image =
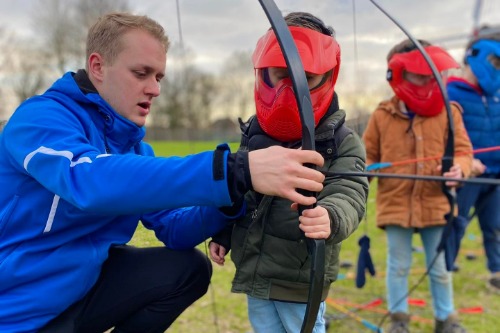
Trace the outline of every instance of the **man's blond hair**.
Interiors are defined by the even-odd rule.
[[[89,30],[87,37],[86,55],[88,59],[93,52],[98,53],[107,61],[112,64],[118,55],[122,50],[122,36],[129,31],[135,29],[142,30],[149,33],[163,45],[166,53],[169,47],[169,40],[163,27],[157,22],[146,16],[142,16],[125,13],[109,13],[99,18]]]

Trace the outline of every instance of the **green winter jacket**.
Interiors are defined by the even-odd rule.
[[[234,224],[231,240],[231,258],[236,267],[236,272],[232,285],[232,292],[244,293],[257,298],[296,302],[307,302],[310,279],[310,260],[305,239],[298,226],[298,213],[291,210],[291,201],[279,197],[265,196],[252,191],[246,194],[247,208],[246,216]],[[323,190],[317,195],[319,204],[328,210],[331,221],[331,236],[326,240],[325,277],[323,300],[327,297],[330,284],[336,280],[339,267],[339,254],[341,247],[341,242],[353,233],[364,215],[368,191],[368,181],[366,177],[326,177]],[[315,132],[316,150],[324,156],[325,160],[323,170],[334,172],[359,172],[365,170],[365,149],[358,135],[343,125],[346,113],[342,110],[337,110],[321,122]],[[248,149],[243,142],[241,149]]]

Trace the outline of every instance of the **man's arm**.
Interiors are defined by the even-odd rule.
[[[221,211],[214,207],[202,207],[196,206],[163,211],[142,215],[141,220],[144,226],[149,229],[154,230],[156,237],[161,241],[169,248],[176,250],[190,249],[209,238],[219,234],[224,230],[229,230],[229,238],[232,227],[230,223],[233,219],[243,215],[245,211],[245,205],[240,205],[240,211],[232,216],[225,215]]]
[[[249,189],[264,194],[283,197],[303,205],[311,205],[317,201],[314,197],[307,197],[297,192],[298,188],[318,193],[323,187],[324,175],[318,171],[304,166],[305,163],[314,164],[321,167],[325,161],[318,152],[283,148],[278,146],[273,146],[265,149],[256,150],[251,152],[240,150],[227,156],[227,181],[229,194],[233,203],[238,202]],[[214,159],[214,174],[222,175],[224,163],[220,159],[222,155],[216,151]],[[223,144],[217,148],[223,150]]]

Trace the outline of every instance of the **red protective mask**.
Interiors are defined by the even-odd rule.
[[[409,52],[395,54],[390,60],[388,64],[387,79],[396,95],[401,99],[410,110],[421,116],[430,117],[434,116],[442,112],[444,105],[444,101],[438,84],[435,79],[422,86],[416,85],[404,79],[404,71],[422,75],[433,75],[431,68],[425,60],[422,54],[417,49]],[[430,57],[439,72],[460,67],[458,63],[444,50],[436,46],[428,46],[424,48]]]
[[[286,63],[273,30],[269,30],[264,36],[260,38],[252,57],[256,75],[254,92],[256,105],[256,114],[259,124],[265,133],[278,140],[284,142],[299,140],[302,135],[302,126],[291,79],[287,78],[279,81],[273,88],[263,76],[265,68],[272,67],[287,68]],[[311,29],[299,27],[289,27],[291,33],[297,47],[305,71],[314,74],[322,74],[329,75],[324,83],[310,91],[311,99],[314,115],[315,126],[326,113],[334,96],[334,87],[338,76],[340,61],[340,49],[334,38]],[[333,72],[328,74],[329,70]]]

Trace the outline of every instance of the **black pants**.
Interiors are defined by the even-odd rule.
[[[196,249],[184,251],[175,251],[160,247],[154,248],[137,248],[129,246],[120,246],[111,248],[108,259],[104,264],[101,274],[96,284],[84,299],[74,304],[44,327],[40,332],[61,333],[101,333],[113,327],[115,333],[149,333],[164,332],[184,310],[207,292],[212,272],[212,267],[207,257]]]

